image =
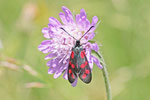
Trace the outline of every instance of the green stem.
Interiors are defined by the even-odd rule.
[[[102,61],[101,64],[103,65],[103,69],[102,70],[105,83],[106,92],[107,98],[107,100],[112,100],[111,89],[110,82],[109,81],[108,72],[106,67],[105,62],[102,56],[99,52],[95,52]]]

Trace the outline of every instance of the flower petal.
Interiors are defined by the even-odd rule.
[[[59,77],[62,73],[61,71],[59,72],[54,74],[54,76],[53,76],[55,79]]]
[[[47,66],[49,66],[50,67],[48,71],[49,75],[50,74],[56,73],[54,75],[54,78],[56,78],[60,76],[63,70],[64,66],[63,67],[62,63],[58,63],[58,60],[59,62],[60,58],[54,58],[56,59],[51,59],[51,60],[47,62]]]
[[[67,7],[63,6],[62,9],[64,11],[65,15],[65,17],[68,23],[73,23],[74,21],[73,22],[73,17],[71,12]]]
[[[95,15],[92,19],[92,25],[94,25],[95,27],[95,25],[98,21],[98,17],[96,16]]]
[[[58,64],[59,59],[57,58],[53,59],[52,59],[47,62],[47,66],[55,68],[56,67],[58,67],[59,62]]]
[[[46,57],[45,55],[45,60],[50,59],[57,56],[57,54],[55,53],[52,53],[48,54]]]
[[[62,60],[59,64],[58,62],[59,62],[61,58],[57,58],[55,59],[49,60],[53,62],[51,63],[50,63],[52,67],[55,67],[56,69],[56,70],[52,72],[56,73],[54,74],[54,78],[58,78],[63,72],[63,71],[67,69],[69,63],[67,64],[63,64],[63,62]],[[53,66],[54,65],[56,66]]]
[[[94,56],[92,56],[92,58],[95,64],[101,69],[104,67],[101,65],[99,60]]]
[[[80,11],[80,17],[82,20],[86,20],[87,16],[85,11],[86,10],[82,9]]]
[[[55,25],[49,24],[48,24],[50,36],[53,38],[53,35],[54,37],[57,32],[58,32],[57,27],[53,26]],[[54,33],[55,33],[55,34],[54,35]]]
[[[68,80],[68,75],[67,72],[68,74],[68,69],[66,69],[63,76],[64,79]]]
[[[58,20],[53,17],[50,17],[49,20],[50,24],[51,24],[56,27],[61,25],[61,24]]]
[[[98,52],[99,48],[97,43],[92,43],[91,45],[93,50],[96,50],[94,51]]]
[[[78,79],[77,77],[74,82],[72,84],[73,88],[74,87],[77,85]]]
[[[44,41],[39,45],[38,49],[44,53],[49,53],[52,49],[53,48],[49,45],[52,43],[50,40],[46,40]]]
[[[85,21],[85,29],[88,30],[90,26],[90,22],[87,18]]]
[[[77,14],[75,18],[76,18],[76,22],[78,25],[80,18],[80,14]]]
[[[53,74],[56,70],[56,68],[50,67],[48,70],[48,74]]]
[[[89,65],[92,72],[93,66],[93,61],[92,59],[89,63]]]
[[[90,26],[90,22],[87,18],[87,17],[86,13],[84,9],[81,9],[80,12],[80,14],[77,14],[76,17],[76,23],[78,27],[78,28],[81,32],[83,32],[81,31],[86,32]]]
[[[41,45],[47,45],[52,44],[52,41],[50,40],[45,40],[43,41],[42,41]]]
[[[64,23],[62,24],[67,24],[67,19],[66,21],[65,14],[61,12],[59,13],[59,17],[60,17],[62,22]]]
[[[49,33],[49,28],[43,28],[42,30],[42,34],[43,33],[45,38],[50,38]]]
[[[63,64],[62,61],[59,65],[59,67],[55,73],[54,76],[54,78],[58,78],[63,72],[63,71],[67,69],[66,65],[67,66],[69,65],[67,64]]]
[[[92,32],[88,34],[88,40],[92,40],[95,36],[95,34],[96,33]]]

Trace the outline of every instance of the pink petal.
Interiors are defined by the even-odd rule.
[[[71,85],[74,87],[77,85],[78,79],[77,77],[75,80]]]
[[[94,25],[95,27],[95,25],[98,21],[98,17],[96,16],[94,16],[92,20],[92,25]]]
[[[67,69],[66,69],[63,76],[64,79],[68,80],[68,73],[67,75],[68,71]]]
[[[62,23],[63,21],[63,24],[67,25],[68,23],[65,17],[65,14],[61,12],[59,14],[59,18],[60,16]]]
[[[59,73],[55,73],[54,76],[55,79],[59,77],[62,73],[63,72],[57,72]]]
[[[50,24],[55,25],[53,26],[58,26],[62,24],[58,21],[58,20],[53,17],[50,17],[49,20]]]
[[[80,18],[80,14],[77,14],[75,18],[76,18],[76,22],[78,25]]]
[[[86,20],[87,16],[85,11],[86,10],[82,9],[80,11],[80,17],[82,20]]]
[[[99,60],[94,56],[92,56],[92,58],[95,64],[101,69],[104,67],[101,65]]]
[[[73,22],[73,17],[71,12],[67,7],[63,6],[62,9],[64,11],[65,15],[65,17],[68,23],[73,23],[74,21]]]
[[[93,51],[94,49],[97,53],[99,49],[99,48],[97,44],[98,43],[93,43],[91,44]]]
[[[57,54],[55,53],[51,53],[46,56],[45,57],[46,61],[48,59],[50,59],[57,56]]]
[[[58,61],[60,61],[56,58],[57,59],[52,59],[47,62],[47,66],[55,68],[58,67]]]
[[[38,49],[44,53],[49,53],[53,48],[50,46],[51,42],[50,40],[46,40],[42,42],[38,47]]]
[[[53,74],[56,70],[56,69],[51,67],[51,68],[48,69],[48,74]]]
[[[42,34],[43,33],[45,38],[50,38],[49,33],[49,28],[43,28],[42,30]]]

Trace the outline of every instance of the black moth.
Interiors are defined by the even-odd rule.
[[[72,52],[70,57],[68,69],[67,68],[68,72],[68,79],[70,83],[73,83],[79,76],[80,78],[83,82],[88,84],[89,83],[91,82],[92,77],[91,70],[89,66],[89,64],[87,58],[85,54],[85,49],[82,48],[82,44],[80,44],[80,40],[95,26],[91,26],[83,36],[78,40],[76,39],[68,33],[65,29],[61,27],[60,29],[61,29],[66,32],[66,33],[72,37],[76,40],[76,44],[75,45],[72,49]]]

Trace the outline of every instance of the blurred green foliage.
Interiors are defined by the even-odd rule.
[[[74,88],[70,86],[69,82],[63,79],[62,76],[57,79],[53,79],[53,75],[48,75],[47,72],[48,68],[44,59],[44,56],[47,56],[37,50],[38,45],[44,40],[43,34],[41,32],[42,27],[47,27],[48,22],[48,18],[52,16],[59,19],[58,13],[61,12],[61,6],[67,6],[74,14],[78,13],[81,8],[85,9],[90,20],[96,15],[101,21],[101,22],[96,31],[97,33],[94,39],[97,42],[101,45],[100,50],[104,57],[108,68],[112,89],[113,96],[113,100],[150,100],[149,90],[150,88],[150,31],[150,0],[81,0],[14,0],[1,0],[0,3],[0,71],[0,100],[71,100],[106,100],[104,83],[101,71],[98,67],[94,65],[92,82],[88,85],[86,85],[80,81],[79,81],[77,86]],[[33,84],[33,87],[28,87],[25,85],[32,82],[38,82],[37,84]],[[30,66],[30,70],[26,70],[25,65],[29,65]],[[32,74],[34,70],[38,73],[37,75]]]

